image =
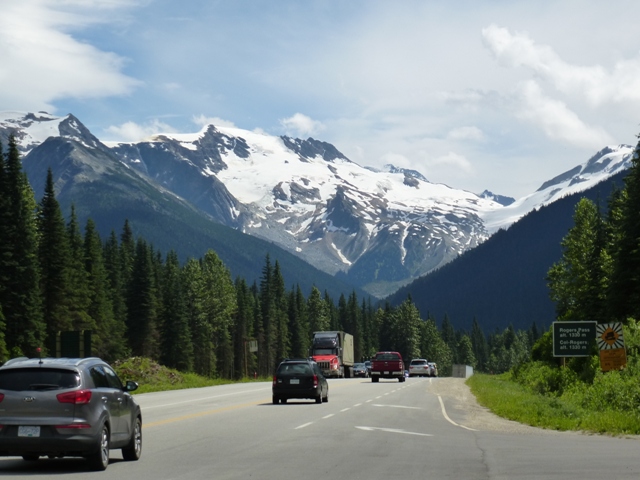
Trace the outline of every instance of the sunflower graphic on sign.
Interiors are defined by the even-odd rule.
[[[596,339],[600,352],[600,357],[601,369],[604,371],[617,370],[625,367],[627,363],[622,324],[623,323],[612,323],[596,325]]]
[[[620,323],[610,323],[606,324],[600,324],[596,326],[596,338],[598,346],[600,350],[606,350],[622,348],[624,347],[624,342],[622,324]]]

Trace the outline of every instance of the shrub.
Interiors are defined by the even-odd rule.
[[[512,372],[514,380],[534,393],[550,396],[560,396],[569,386],[577,381],[577,375],[570,368],[560,368],[541,361],[534,361],[523,365],[516,369]]]

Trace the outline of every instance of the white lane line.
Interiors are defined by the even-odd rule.
[[[359,404],[356,404],[352,407],[358,407],[362,405],[362,403],[357,403]]]
[[[368,400],[364,403],[369,403],[373,401],[370,399],[371,400]]]
[[[449,418],[445,409],[444,403],[440,395],[438,395],[438,397],[441,407],[442,412],[445,419],[453,425],[459,427],[472,431],[478,431],[478,430],[458,424]]]
[[[326,419],[333,417],[336,414],[329,414],[327,415],[321,418]]]
[[[355,428],[367,431],[380,431],[403,434],[419,436],[425,436],[430,437],[434,435],[428,434],[416,432],[411,432],[400,429],[387,428],[373,427],[360,426],[356,426]]]
[[[303,424],[297,427],[294,428],[296,429],[301,429],[306,427],[312,424],[313,424],[313,422],[310,422]]]
[[[351,409],[349,408],[351,407],[346,407],[348,408],[345,408],[341,410],[340,409],[340,413],[345,412]]]
[[[375,404],[372,406],[377,407],[386,407],[395,408],[410,409],[414,409],[420,410],[424,409],[420,407],[416,407],[397,405],[389,405]]]

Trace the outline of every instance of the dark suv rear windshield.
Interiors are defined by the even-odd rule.
[[[390,353],[382,353],[384,354],[380,354],[376,355],[375,359],[378,360],[399,360],[400,358],[398,354]]]
[[[285,364],[281,364],[278,369],[277,375],[311,375],[312,371],[310,365],[305,363],[289,363]]]
[[[66,370],[35,368],[33,369],[0,370],[0,390],[20,391],[37,390],[54,390],[78,387],[79,383],[79,377],[77,373]]]

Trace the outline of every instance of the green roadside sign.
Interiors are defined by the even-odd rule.
[[[589,356],[596,339],[596,321],[558,321],[553,323],[553,353],[554,357],[580,357]]]

